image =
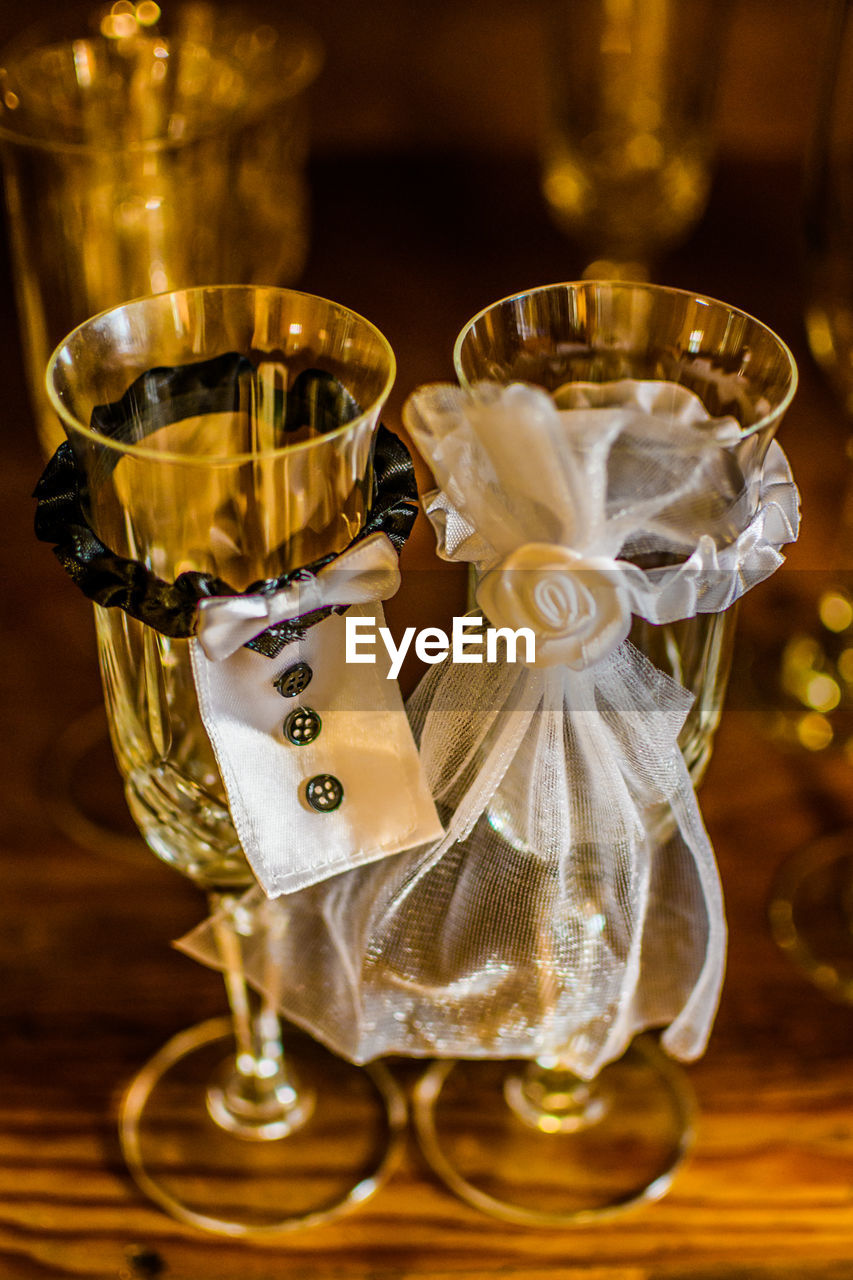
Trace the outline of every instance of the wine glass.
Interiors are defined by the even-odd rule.
[[[167,581],[195,572],[210,573],[239,590],[343,549],[359,530],[370,498],[374,430],[394,377],[393,351],[373,325],[341,306],[309,295],[268,287],[221,286],[160,294],[110,310],[74,329],[50,359],[47,393],[72,445],[89,525],[112,553],[133,559]],[[395,1159],[405,1118],[403,1098],[383,1066],[359,1070],[295,1035],[285,1049],[273,999],[258,1000],[247,988],[244,969],[246,947],[269,952],[271,944],[238,901],[253,879],[237,835],[214,751],[201,717],[188,640],[170,638],[121,609],[95,606],[98,646],[112,742],[132,816],[153,852],[206,891],[218,920],[217,943],[232,1015],[180,1032],[138,1073],[125,1096],[120,1123],[122,1147],[131,1171],[142,1190],[176,1217],[208,1231],[234,1236],[266,1236],[323,1220],[359,1204],[380,1185]],[[297,390],[304,370],[323,370],[343,385],[354,413],[329,421],[322,402]],[[255,367],[238,407],[231,370],[238,355]],[[288,427],[291,403],[298,398],[296,422]]]
[[[715,142],[713,120],[721,47],[726,28],[727,6],[707,0],[628,0],[615,4],[602,0],[551,0],[547,7],[546,79],[548,106],[542,158],[542,191],[555,223],[582,247],[588,278],[647,279],[657,256],[684,238],[702,215],[709,195]]]
[[[437,1061],[428,1069],[416,1088],[414,1117],[421,1145],[432,1168],[465,1201],[494,1217],[534,1226],[570,1225],[598,1220],[664,1194],[691,1143],[693,1102],[684,1073],[648,1035],[638,1037],[623,1059],[607,1064],[592,1081],[575,1074],[571,1044],[528,1061]],[[621,404],[625,379],[666,380],[692,390],[712,416],[732,415],[743,430],[736,468],[729,478],[735,495],[724,516],[725,538],[732,539],[743,518],[748,474],[759,472],[775,431],[796,387],[796,369],[785,345],[759,322],[725,304],[685,292],[640,284],[589,282],[553,285],[510,297],[483,310],[462,329],[455,346],[455,368],[464,389],[483,381],[535,383],[558,396],[576,383],[599,384],[595,404]],[[630,638],[655,664],[696,696],[678,742],[695,784],[707,765],[721,713],[732,647],[735,611],[730,608],[659,627],[636,618]],[[641,962],[664,974],[686,961],[675,930],[666,938],[644,936]],[[582,925],[591,956],[607,922],[598,903],[610,900],[591,884]],[[507,830],[499,795],[490,808],[497,830]],[[697,527],[706,528],[716,497],[709,493],[707,512],[696,511]],[[651,835],[659,850],[667,847],[666,821]],[[661,1018],[646,1012],[634,1021],[652,1028]],[[580,1010],[584,998],[582,961],[575,999]]]
[[[0,151],[4,173],[10,245],[26,372],[43,453],[49,457],[63,438],[44,392],[44,371],[51,352],[65,335],[91,315],[136,297],[189,286],[235,282],[292,285],[305,263],[308,235],[304,168],[305,132],[299,109],[322,61],[318,40],[308,28],[284,18],[274,27],[251,10],[182,2],[161,10],[146,0],[134,7],[69,9],[25,31],[0,53]]]
[[[0,54],[0,156],[4,171],[8,231],[26,377],[42,451],[49,457],[63,437],[44,391],[44,372],[50,353],[64,336],[90,316],[135,297],[181,287],[232,282],[292,285],[304,265],[308,242],[304,92],[319,71],[320,43],[309,28],[280,16],[273,26],[249,9],[178,3],[161,9],[145,0],[135,6],[69,8],[24,32]],[[89,779],[102,774],[108,758],[102,706],[74,719],[51,744],[46,770],[54,783],[47,801],[57,825],[79,844],[99,851],[138,855],[138,839],[117,828],[89,801]]]
[[[853,196],[850,181],[853,158],[853,5],[847,0],[833,0],[827,11],[821,88],[806,172],[805,221],[806,331],[810,349],[849,421],[853,415]],[[787,639],[778,668],[771,726],[784,740],[811,751],[837,749],[853,760],[853,482],[848,448],[846,489],[838,519],[834,560],[809,623]],[[845,829],[811,842],[782,862],[770,893],[769,920],[775,941],[802,972],[830,997],[853,1004],[853,829]]]

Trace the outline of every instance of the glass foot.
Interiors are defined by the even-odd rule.
[[[216,1121],[233,1064],[234,1043],[231,1022],[223,1016],[175,1035],[137,1074],[124,1097],[120,1119],[120,1141],[129,1170],[142,1191],[174,1217],[207,1232],[242,1238],[269,1237],[323,1223],[358,1206],[375,1193],[392,1171],[401,1152],[406,1124],[406,1101],[388,1071],[377,1063],[361,1069],[340,1059],[289,1026],[285,1048],[292,1078],[304,1083],[304,1096],[287,1099],[287,1118],[251,1127]]]
[[[72,721],[53,743],[44,764],[44,774],[50,785],[44,797],[54,824],[77,845],[92,852],[140,860],[149,857],[138,831],[128,814],[123,788],[112,753],[104,705],[100,704]]]
[[[526,1062],[438,1061],[424,1073],[415,1090],[414,1117],[420,1145],[431,1168],[456,1195],[473,1207],[495,1218],[532,1227],[563,1227],[598,1222],[663,1196],[692,1145],[695,1102],[684,1073],[647,1037],[638,1038],[621,1060],[605,1067],[594,1082],[586,1083],[564,1072],[548,1071]]]
[[[650,278],[650,268],[647,262],[623,256],[617,257],[600,257],[588,263],[583,269],[582,279],[592,281],[605,280],[609,281],[648,282]]]
[[[772,889],[769,907],[770,926],[776,943],[808,978],[827,995],[842,1002],[853,1003],[853,829],[847,829],[811,843],[783,863]]]

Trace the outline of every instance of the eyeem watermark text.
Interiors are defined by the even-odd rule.
[[[470,616],[454,617],[450,636],[441,628],[429,627],[419,630],[412,626],[406,628],[397,646],[388,627],[376,627],[375,619],[347,615],[345,619],[345,662],[350,663],[375,664],[377,658],[377,641],[383,644],[391,663],[387,678],[396,679],[413,641],[415,654],[422,662],[432,665],[450,658],[453,663],[475,664],[522,661],[529,665],[535,663],[535,634],[529,627],[520,629],[485,627],[483,617]],[[501,640],[506,650],[499,658],[498,647]],[[523,641],[523,657],[519,660],[518,653]]]

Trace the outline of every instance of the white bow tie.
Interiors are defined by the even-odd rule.
[[[316,574],[303,580],[292,581],[273,593],[204,598],[200,603],[197,636],[206,657],[213,662],[223,660],[273,625],[329,607],[370,603],[392,597],[400,586],[400,574],[397,554],[387,534],[377,532],[358,542],[339,555]]]

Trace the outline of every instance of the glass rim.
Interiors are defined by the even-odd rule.
[[[555,293],[559,291],[590,292],[609,290],[678,297],[725,311],[750,323],[770,338],[787,362],[791,381],[780,403],[750,426],[742,428],[741,439],[759,432],[784,415],[792,402],[798,386],[798,368],[791,349],[773,329],[743,309],[710,296],[692,290],[648,282],[620,281],[602,279],[558,282],[521,290],[499,299],[484,307],[466,322],[456,337],[453,349],[453,367],[461,386],[469,391],[473,385],[462,370],[462,349],[466,339],[478,322],[507,304],[539,294]]]
[[[14,113],[0,107],[0,139],[20,147],[56,154],[88,156],[143,155],[180,150],[215,135],[223,127],[230,129],[252,119],[254,110],[249,90],[230,110],[224,110],[218,124],[208,124],[190,131],[185,137],[173,138],[161,134],[129,145],[124,143],[113,145],[43,136],[14,126]],[[310,86],[321,70],[324,59],[323,44],[313,29],[298,19],[288,19],[279,25],[270,23],[276,31],[299,45],[300,58],[288,75],[275,78],[275,91],[269,99],[272,104],[281,105],[296,98]],[[50,41],[48,24],[41,19],[14,37],[0,49],[0,74],[25,52],[35,52],[39,49],[71,47],[76,39],[66,36]],[[93,31],[78,38],[87,41],[106,38]],[[165,33],[162,39],[181,42],[181,35]]]
[[[374,414],[378,415],[390,392],[396,378],[396,359],[390,342],[372,322],[345,305],[318,295],[278,286],[262,285],[225,284],[197,286],[142,296],[108,308],[85,320],[64,337],[52,352],[47,365],[44,383],[50,406],[58,416],[69,438],[72,434],[113,452],[120,457],[206,468],[240,465],[301,454],[356,431]],[[100,321],[117,313],[184,296],[198,297],[207,294],[268,294],[309,299],[341,312],[365,327],[378,341],[379,348],[386,354],[388,367],[383,384],[370,403],[357,416],[331,431],[320,434],[308,440],[260,450],[225,454],[201,455],[171,450],[161,450],[142,443],[115,440],[79,420],[60,399],[53,385],[53,372],[71,341]]]

